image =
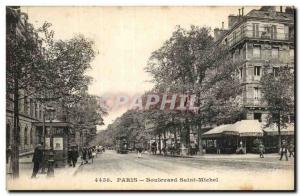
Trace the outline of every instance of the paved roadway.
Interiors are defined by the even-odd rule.
[[[207,156],[192,158],[171,157],[167,156],[143,154],[143,158],[137,158],[136,153],[123,154],[119,154],[114,151],[109,151],[109,150],[101,154],[98,154],[93,163],[85,164],[78,173],[83,172],[94,172],[96,171],[104,175],[114,173],[122,173],[126,174],[133,171],[138,170],[141,172],[145,171],[150,172],[170,174],[174,173],[176,170],[185,168],[190,169],[210,170],[212,169],[244,171],[251,169],[251,171],[256,170],[260,171],[277,170],[293,170],[294,166],[294,159],[290,157],[289,161],[279,161],[277,155],[267,156],[262,159],[258,156],[243,157],[243,155],[229,158],[223,156],[219,158]]]
[[[150,183],[146,183],[147,179],[155,180],[158,178],[178,178],[188,178],[192,179],[194,178],[217,179],[217,184],[209,183],[211,184],[197,184],[177,183],[175,189],[179,187],[182,189],[213,189],[242,189],[281,189],[292,188],[294,184],[294,159],[292,158],[288,161],[278,161],[279,157],[275,154],[271,155],[267,155],[265,159],[260,159],[259,155],[231,156],[220,156],[220,159],[216,156],[205,155],[199,158],[163,157],[165,156],[144,154],[142,158],[137,158],[137,154],[133,153],[125,154],[118,154],[114,151],[106,151],[95,158],[93,163],[89,163],[81,166],[77,172],[76,177],[83,179],[93,180],[102,182],[101,186],[110,188],[109,183],[105,183],[107,177],[111,183],[122,183],[122,180],[130,178],[129,180],[134,178],[138,179],[139,184],[129,184],[129,189],[135,189],[135,187],[141,187],[147,189],[161,189],[162,187],[158,186],[155,181]],[[174,184],[164,184],[165,189],[174,189]],[[120,188],[119,184],[117,187]]]

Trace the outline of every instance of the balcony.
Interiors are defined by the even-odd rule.
[[[267,105],[266,101],[262,98],[244,98],[243,101],[243,105],[247,107],[266,107]]]
[[[225,44],[230,47],[234,46],[236,44],[241,41],[245,39],[254,39],[268,41],[281,41],[294,42],[294,34],[292,33],[270,33],[266,31],[256,31],[254,34],[253,30],[244,30],[243,33],[240,29],[240,31],[236,31],[235,34],[231,33],[232,36],[228,36],[225,40]]]

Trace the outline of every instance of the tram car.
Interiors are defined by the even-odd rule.
[[[125,137],[119,137],[117,138],[116,139],[116,149],[117,153],[123,154],[127,154],[128,152],[128,139]]]

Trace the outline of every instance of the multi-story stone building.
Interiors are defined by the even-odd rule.
[[[37,142],[36,133],[36,128],[32,123],[42,121],[43,116],[43,112],[42,105],[32,97],[27,95],[29,94],[25,91],[20,89],[19,94],[19,144],[20,142],[19,151],[21,153],[32,152],[34,147]],[[24,32],[26,31],[27,19],[27,15],[21,12],[19,7],[7,7],[7,35],[12,34],[17,37],[24,37]],[[13,104],[14,98],[11,92],[7,92],[6,99],[6,147],[10,147],[13,141],[12,135],[13,131],[13,122],[14,108]],[[11,63],[11,62],[7,60],[7,63]]]
[[[239,9],[239,15],[228,15],[228,29],[224,29],[224,22],[221,29],[214,29],[214,33],[216,44],[223,44],[231,49],[233,61],[240,61],[239,74],[242,84],[242,104],[247,110],[246,119],[257,119],[262,122],[266,122],[267,114],[266,105],[265,101],[263,101],[259,83],[262,75],[267,71],[276,74],[278,67],[287,65],[293,68],[294,64],[294,9],[290,7],[286,7],[284,12],[282,7],[263,6],[258,10],[251,10],[248,14],[244,15],[244,8]],[[293,115],[291,119],[293,121]]]

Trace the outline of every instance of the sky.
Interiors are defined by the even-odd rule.
[[[151,76],[143,70],[152,52],[160,48],[163,44],[171,35],[177,25],[187,28],[191,25],[205,26],[211,28],[213,33],[213,28],[221,28],[223,21],[226,29],[228,25],[228,15],[233,14],[237,16],[239,7],[169,7],[165,6],[159,7],[76,7],[41,7],[36,6],[32,7],[22,7],[22,11],[28,14],[29,20],[35,27],[41,26],[44,21],[52,23],[52,28],[55,32],[55,39],[69,39],[76,35],[81,34],[95,42],[94,48],[96,52],[96,56],[91,64],[92,68],[86,74],[93,77],[93,81],[89,88],[89,93],[100,96],[110,97],[117,95],[123,95],[132,96],[140,94],[151,89],[154,85],[150,82]],[[98,131],[105,129],[114,120],[125,112],[128,108],[123,108],[118,110],[111,110],[108,115],[104,117],[105,126],[97,127]],[[244,12],[246,14],[253,9],[258,9],[258,7],[245,7]]]

